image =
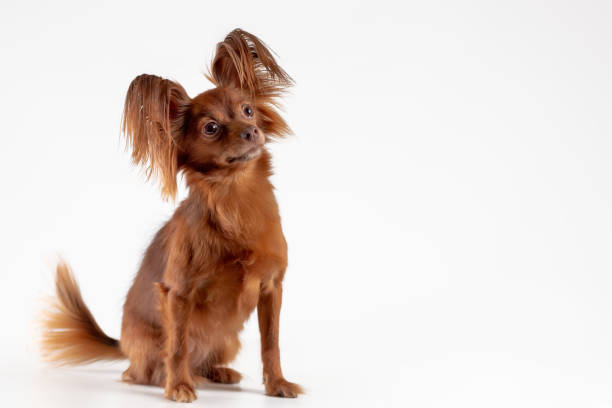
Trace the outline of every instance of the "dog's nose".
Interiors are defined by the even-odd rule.
[[[257,142],[257,141],[259,137],[259,131],[257,127],[255,126],[249,126],[242,131],[240,137],[244,140],[252,142]]]

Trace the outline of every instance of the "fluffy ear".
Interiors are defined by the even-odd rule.
[[[257,111],[257,124],[262,130],[268,140],[273,140],[276,138],[282,138],[291,134],[292,132],[289,126],[278,112],[275,104],[268,102],[268,100],[264,100],[262,101],[257,101],[255,106]]]
[[[212,62],[208,77],[216,86],[233,86],[241,88],[255,97],[270,98],[281,96],[293,83],[292,79],[277,63],[268,47],[254,35],[240,29],[235,29],[226,36],[225,40],[217,45],[216,54]]]
[[[122,127],[128,145],[132,145],[132,158],[135,163],[143,166],[146,170],[147,179],[154,175],[160,180],[163,198],[174,198],[177,190],[178,152],[186,112],[189,106],[190,100],[183,87],[179,84],[157,76],[144,74],[137,77],[131,83],[127,93],[124,109]]]

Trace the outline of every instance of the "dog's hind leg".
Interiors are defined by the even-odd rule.
[[[217,383],[228,384],[235,384],[240,382],[242,378],[242,374],[235,370],[224,366],[234,360],[240,348],[240,343],[237,334],[224,338],[223,344],[215,348],[199,366],[194,370],[197,375],[204,377],[210,381]]]
[[[166,376],[162,353],[162,334],[160,329],[127,315],[124,320],[120,345],[123,352],[129,358],[130,366],[124,372],[122,376],[122,381],[130,383],[147,385],[164,386]]]

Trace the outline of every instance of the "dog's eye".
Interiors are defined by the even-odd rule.
[[[243,105],[243,109],[244,113],[247,117],[252,117],[253,115],[253,111],[250,105]]]
[[[217,134],[220,128],[219,124],[213,121],[206,123],[202,129],[202,131],[206,137],[211,137]]]

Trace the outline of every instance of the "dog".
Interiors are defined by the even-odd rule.
[[[164,386],[166,399],[188,403],[196,399],[194,385],[203,377],[213,382],[233,384],[241,381],[241,374],[227,366],[236,356],[240,347],[238,335],[253,310],[257,308],[266,395],[292,398],[303,392],[300,386],[285,380],[281,368],[279,345],[279,323],[283,279],[287,265],[287,244],[282,231],[278,207],[269,178],[272,173],[266,142],[292,134],[278,110],[278,100],[294,84],[293,80],[277,63],[269,48],[254,35],[236,28],[219,44],[206,77],[216,86],[191,99],[179,83],[153,75],[140,75],[131,82],[126,96],[122,126],[134,162],[145,169],[147,177],[158,178],[164,198],[176,198],[178,174],[183,174],[189,192],[166,224],[158,231],[146,252],[139,270],[125,300],[120,341],[110,338],[99,327],[83,300],[75,280],[67,264],[59,262],[56,273],[56,296],[43,321],[42,350],[47,360],[60,364],[82,364],[105,359],[129,359],[129,366],[122,376],[123,382]]]

